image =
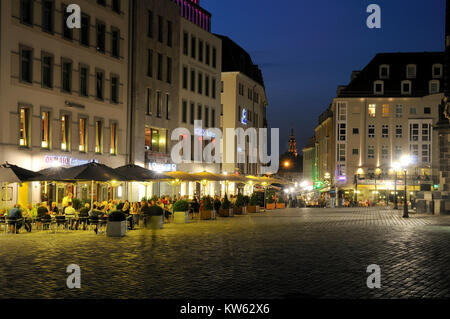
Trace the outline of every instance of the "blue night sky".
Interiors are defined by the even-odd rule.
[[[328,107],[334,96],[338,85],[348,84],[352,70],[361,70],[378,52],[421,51],[444,51],[445,0],[276,0],[203,0],[199,3],[213,14],[212,27],[214,33],[227,35],[249,52],[255,63],[261,67],[264,76],[269,103],[268,114],[269,126],[280,128],[280,151],[284,152],[287,148],[290,126],[294,127],[299,151],[304,146],[308,138],[314,135],[314,128],[317,124],[319,115]],[[382,29],[368,29],[366,25],[367,14],[366,7],[373,3],[381,6]]]

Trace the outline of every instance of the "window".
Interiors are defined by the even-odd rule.
[[[389,147],[387,146],[382,146],[382,159],[385,161],[389,159]]]
[[[120,0],[112,0],[112,10],[117,13],[120,14],[121,12],[121,4]]]
[[[209,96],[210,92],[208,91],[210,91],[209,86],[210,79],[208,75],[206,75],[205,78],[205,95],[208,96]]]
[[[20,51],[20,55],[21,65],[20,63],[21,70],[20,75],[21,75],[20,79],[23,83],[24,82],[32,84],[32,72],[33,56],[33,52],[31,49],[21,48]]]
[[[30,109],[26,107],[20,107],[19,110],[19,144],[21,147],[25,147],[27,148],[31,146],[30,143]]]
[[[96,138],[95,141],[95,153],[98,154],[102,154],[103,152],[103,122],[100,120],[96,120],[95,123]]]
[[[210,46],[207,42],[206,44],[205,51],[205,63],[208,65],[210,65]]]
[[[410,95],[412,91],[411,88],[411,81],[407,80],[408,81],[402,81],[401,84],[401,94],[406,95]]]
[[[170,95],[168,94],[166,94],[166,100],[165,98],[166,104],[166,109],[165,107],[166,116],[166,120],[170,120]]]
[[[382,107],[382,117],[384,118],[388,118],[390,114],[389,109],[390,108],[389,104],[383,104]]]
[[[162,81],[163,77],[163,55],[158,53],[158,61],[157,78],[158,80]]]
[[[389,66],[387,65],[381,65],[379,69],[379,77],[382,79],[388,79],[389,77]]]
[[[396,138],[402,138],[403,136],[403,126],[401,125],[396,125]]]
[[[113,122],[112,122],[110,126],[110,135],[111,133],[110,139],[111,137],[110,143],[111,147],[110,148],[110,154],[112,155],[116,155],[118,154],[118,150],[117,127],[117,123]]]
[[[212,109],[211,112],[211,125],[214,129],[216,127],[215,118],[215,109]]]
[[[205,106],[205,127],[208,128],[209,128],[209,108]]]
[[[394,149],[395,155],[394,153],[395,160],[400,160],[402,156],[403,152],[402,150],[402,146],[395,146],[395,151]]]
[[[359,128],[353,128],[353,135],[359,135]]]
[[[212,98],[215,99],[216,99],[216,79],[213,78],[212,81]]]
[[[213,47],[212,52],[212,64],[213,68],[216,68],[217,66],[217,49]]]
[[[359,149],[353,149],[352,152],[353,155],[359,155]]]
[[[200,39],[198,43],[199,45],[199,49],[198,56],[199,62],[203,62],[203,56],[204,52],[203,41],[201,40]]]
[[[374,94],[377,95],[383,95],[384,93],[384,82],[382,81],[375,81],[374,84]]]
[[[41,112],[41,148],[44,149],[49,149],[50,147],[50,112],[46,111]]]
[[[431,114],[431,107],[424,107],[424,114]]]
[[[375,125],[369,125],[368,128],[368,137],[371,138],[375,138]]]
[[[191,56],[194,60],[196,57],[196,38],[192,36],[191,39]]]
[[[96,98],[99,100],[103,100],[104,98],[104,72],[102,71],[96,71]]]
[[[152,115],[152,109],[151,100],[152,102],[151,90],[150,88],[147,88],[146,97],[146,115]]]
[[[42,56],[42,87],[47,88],[53,88],[53,57],[50,55],[43,53]]]
[[[163,33],[164,35],[163,28],[163,18],[162,16],[158,16],[158,41],[161,43],[163,43]]]
[[[80,40],[80,44],[89,47],[90,45],[90,17],[87,15],[83,14],[81,20]]]
[[[153,77],[153,52],[150,48],[148,51],[147,60],[147,76],[149,77]]]
[[[162,116],[162,96],[160,91],[157,91],[156,94],[156,116],[159,118],[163,117]]]
[[[374,159],[375,157],[375,150],[374,146],[368,146],[368,158],[370,159]]]
[[[188,71],[187,67],[183,67],[183,72],[182,81],[183,89],[188,89]]]
[[[54,31],[54,0],[43,0],[42,3],[42,30],[45,32],[49,33],[53,33]]]
[[[368,109],[368,113],[369,117],[374,118],[376,117],[376,105],[374,104],[369,104]]]
[[[194,125],[195,117],[195,105],[196,104],[192,103],[190,105],[190,124],[193,125]]]
[[[346,160],[346,145],[344,144],[338,144],[338,152],[337,161],[340,162],[345,162]]]
[[[167,21],[167,45],[170,47],[172,47],[173,39],[173,32],[172,21]]]
[[[239,95],[244,96],[244,85],[240,83],[239,84]]]
[[[412,64],[408,65],[407,64],[406,70],[406,74],[408,79],[412,78],[416,78],[416,65]]]
[[[401,105],[396,105],[396,118],[402,118],[403,116],[403,106]]]
[[[97,51],[104,53],[105,53],[106,32],[106,28],[105,24],[99,21],[97,21],[96,28],[97,49]]]
[[[195,70],[191,70],[191,91],[194,92],[195,92],[195,85],[196,79],[195,74]]]
[[[410,154],[412,158],[413,156],[413,161],[417,162],[417,161],[419,157],[419,145],[415,144],[416,145],[410,145]]]
[[[187,123],[187,101],[182,101],[182,121],[183,123]]]
[[[70,116],[68,115],[62,115],[61,120],[61,150],[64,151],[69,152],[70,150]]]
[[[435,94],[439,93],[440,89],[440,84],[439,80],[431,80],[429,83],[429,93],[431,94]]]
[[[116,58],[120,58],[120,32],[119,30],[115,28],[111,28],[111,44],[112,56]]]
[[[338,141],[345,141],[346,139],[346,124],[344,123],[339,123],[338,126]]]
[[[416,115],[417,113],[416,108],[414,107],[410,107],[410,114],[412,115]]]
[[[148,37],[153,38],[154,30],[153,12],[152,11],[148,11],[148,26],[147,33]]]
[[[67,40],[72,40],[73,38],[73,29],[69,28],[67,25],[67,21],[69,18],[71,13],[68,13],[67,10],[67,6],[65,5],[62,6],[63,13],[62,18],[63,38]]]
[[[83,153],[87,153],[88,149],[87,140],[87,118],[80,118],[79,121],[79,133],[80,141],[79,148],[79,152]]]
[[[88,87],[89,69],[88,68],[84,66],[80,66],[80,95],[86,97],[88,97],[89,96]]]
[[[422,141],[425,142],[431,142],[431,135],[432,125],[430,124],[422,124]]]
[[[410,124],[410,141],[414,141],[415,142],[419,141],[419,124],[417,123],[413,123],[415,124]]]
[[[433,78],[442,78],[443,68],[442,64],[434,64],[432,67],[432,74]]]
[[[382,138],[389,138],[389,125],[383,125],[382,128]]]
[[[71,93],[72,91],[72,62],[68,60],[64,59],[62,59],[62,91],[67,93]]]
[[[422,146],[422,163],[429,163],[431,162],[430,158],[431,150],[431,145],[429,144],[425,144],[423,145]]]
[[[198,106],[197,113],[197,120],[201,120],[199,121],[203,120],[202,115],[202,105],[199,104]]]
[[[183,54],[187,56],[188,54],[188,50],[189,42],[188,44],[189,40],[188,41],[189,37],[188,33],[184,32],[183,35]]]
[[[200,73],[198,73],[198,94],[203,94],[203,75]]]
[[[169,57],[167,57],[167,69],[166,78],[166,82],[170,84],[172,83],[172,59]]]
[[[118,104],[119,102],[119,85],[120,85],[119,81],[119,77],[117,76],[112,75],[111,78],[111,102],[115,104]]]
[[[33,24],[33,1],[31,0],[20,0],[20,19],[21,23],[31,25]]]

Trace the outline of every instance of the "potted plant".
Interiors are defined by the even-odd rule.
[[[222,204],[220,200],[217,198],[216,198],[213,203],[214,209],[214,215],[215,215],[218,214]],[[216,219],[215,216],[214,217],[214,219]]]
[[[178,224],[182,224],[189,223],[189,216],[188,209],[189,211],[189,206],[188,202],[184,200],[181,200],[176,202],[173,206],[174,216],[174,223]]]
[[[210,196],[207,196],[203,197],[203,207],[200,213],[200,219],[203,220],[208,220],[213,219],[214,215],[214,208],[212,199]]]
[[[123,212],[119,211],[115,211],[109,215],[107,225],[106,233],[108,237],[123,237],[126,235],[127,229],[127,225],[126,216]]]
[[[237,196],[233,210],[234,210],[234,214],[238,215],[242,215],[243,213],[243,209],[245,204],[243,195],[239,193]]]
[[[147,214],[146,215],[146,219],[145,226],[149,228],[154,230],[163,228],[163,219],[164,213],[163,209],[159,206],[154,205],[150,207]]]
[[[219,211],[219,215],[222,217],[230,217],[234,216],[233,211],[233,210],[231,207],[231,203],[228,199],[227,195],[225,193],[224,201],[223,199],[222,205]]]
[[[267,193],[266,202],[266,209],[269,210],[274,210],[276,207],[274,196],[274,194],[273,192],[269,192]]]
[[[276,206],[277,209],[283,209],[285,208],[285,204],[284,200],[282,196],[279,196],[278,199]]]
[[[248,213],[257,213],[257,208],[259,208],[258,203],[258,199],[256,193],[253,193],[250,198],[249,203],[248,209]]]

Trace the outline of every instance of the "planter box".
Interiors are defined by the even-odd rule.
[[[222,217],[232,217],[234,216],[233,209],[220,209],[219,212],[219,216]]]
[[[242,207],[242,215],[247,215],[248,213],[248,207],[246,206],[244,207]]]
[[[271,204],[267,203],[266,205],[266,209],[269,210],[274,210],[276,208],[276,204],[275,203]]]
[[[248,206],[247,211],[249,214],[256,213],[257,213],[257,206]]]
[[[150,223],[148,224],[147,225],[148,228],[153,230],[162,229],[163,227],[163,216],[151,216],[150,219]]]
[[[261,207],[260,206],[256,206],[256,213],[260,213],[260,211]]]
[[[277,209],[285,209],[285,203],[277,203],[276,206]]]
[[[112,222],[108,221],[107,224],[107,226],[106,233],[108,237],[122,237],[126,236],[127,228],[127,221],[117,222]]]
[[[184,224],[189,223],[189,213],[187,212],[175,212],[174,215],[174,223],[177,224]]]
[[[241,207],[234,207],[233,209],[233,213],[236,215],[242,215],[243,213],[243,208]]]
[[[208,220],[215,219],[215,211],[211,210],[202,210],[200,213],[200,219],[203,220]]]

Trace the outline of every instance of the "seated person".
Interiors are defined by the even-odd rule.
[[[22,221],[19,221],[23,218],[22,211],[19,204],[15,204],[13,209],[9,212],[8,216],[9,222],[10,231],[13,232],[19,233],[19,231],[22,226]]]
[[[52,202],[52,204],[51,211],[52,215],[58,216],[59,215],[60,217],[60,213],[56,202]]]
[[[32,219],[30,214],[29,211],[30,210],[24,209],[22,212],[23,223],[27,232],[31,232],[32,228]],[[28,206],[30,207],[31,205],[29,204]]]
[[[48,223],[47,222],[51,221],[51,217],[49,213],[49,208],[48,210],[47,202],[44,202],[38,207],[37,212],[37,217],[39,221],[39,224],[42,224],[42,222]],[[48,224],[42,229],[48,229],[49,225]]]
[[[80,224],[83,224],[83,230],[86,230],[87,224],[87,220],[89,217],[90,208],[90,204],[88,203],[86,203],[84,207],[80,210],[79,215],[78,214],[79,218]]]
[[[97,235],[98,231],[98,221],[100,217],[103,217],[104,213],[95,203],[92,210],[89,214],[89,218],[94,222],[95,227],[94,231]]]
[[[76,211],[73,207],[73,202],[69,202],[67,207],[65,208],[64,213],[64,214],[66,217],[70,222],[70,224],[69,229],[73,229],[75,223],[75,228],[77,231],[78,227],[78,223]]]

